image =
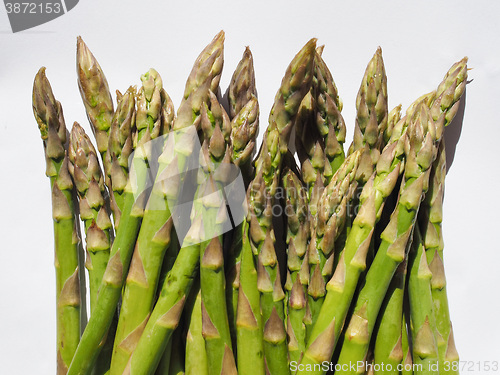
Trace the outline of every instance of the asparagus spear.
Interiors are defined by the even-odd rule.
[[[436,98],[432,104],[431,109],[431,114],[435,122],[443,129],[451,123],[457,112],[460,104],[460,100],[464,92],[467,81],[467,64],[468,58],[464,57],[463,59],[453,64],[446,74],[436,91]]]
[[[209,220],[214,215],[209,215],[204,219],[205,236],[214,237],[209,241],[204,241],[200,246],[200,279],[202,306],[202,333],[204,338],[207,355],[208,373],[216,375],[230,370],[223,366],[228,365],[236,370],[234,359],[226,305],[225,288],[224,259],[222,245],[222,236],[216,232],[210,233],[209,231],[217,227],[217,223]],[[215,171],[214,167],[230,160],[229,142],[231,130],[229,119],[223,108],[218,102],[214,94],[210,92],[210,118],[207,109],[202,109],[201,125],[204,133],[204,146],[202,150],[208,163],[208,171]]]
[[[79,241],[74,206],[75,189],[68,168],[68,157],[66,149],[67,131],[63,116],[61,104],[55,99],[49,82],[45,74],[45,68],[41,68],[35,77],[33,89],[33,111],[42,137],[46,162],[46,174],[50,179],[52,198],[52,214],[54,222],[54,240],[55,256],[57,311],[57,374],[65,374],[77,347],[80,338],[81,316],[80,308],[82,304],[80,290],[79,259]]]
[[[96,302],[99,289],[109,259],[112,230],[109,208],[107,204],[107,192],[105,191],[104,180],[97,157],[97,152],[81,126],[75,122],[71,131],[69,147],[69,170],[73,178],[79,197],[79,208],[80,216],[84,222],[85,228],[87,248],[86,267],[89,273],[90,301],[91,313]],[[94,374],[104,374],[109,370],[113,345],[114,331],[108,336],[94,368]],[[117,318],[114,319],[112,328],[116,327]]]
[[[248,221],[244,220],[242,230],[242,238],[241,261],[239,277],[238,299],[236,317],[237,339],[237,362],[238,372],[240,375],[265,374],[262,318],[260,311],[260,294],[257,287],[257,273],[252,250],[249,240]]]
[[[366,268],[365,257],[369,247],[375,224],[379,220],[384,202],[391,193],[399,176],[404,153],[403,148],[407,135],[403,133],[399,140],[389,144],[385,147],[377,163],[376,171],[364,188],[360,197],[361,206],[349,232],[344,249],[334,274],[326,287],[327,293],[316,323],[313,327],[302,361],[302,366],[297,373],[302,374],[308,373],[317,365],[324,361],[329,361],[335,348],[361,273]],[[323,373],[317,369],[312,373]]]
[[[333,78],[320,53],[317,50],[314,62],[314,76],[312,89],[303,100],[296,123],[296,146],[302,166],[302,178],[307,186],[309,208],[312,218],[312,226],[316,227],[319,201],[322,195],[325,185],[329,184],[333,175],[341,165],[344,159],[343,143],[345,139],[346,128],[340,112],[342,107]],[[310,268],[310,283],[309,304],[311,315],[310,324],[315,321],[324,297],[324,286],[328,278],[328,274],[322,274],[323,266],[326,262],[326,254],[316,249],[314,240],[309,254]]]
[[[163,375],[185,375],[185,339],[180,331],[175,331],[172,338],[171,342],[172,350],[169,371],[163,373]]]
[[[432,91],[419,97],[407,108],[405,116],[401,118],[396,122],[392,128],[390,138],[388,143],[392,143],[396,141],[406,132],[412,118],[414,117],[416,109],[422,102],[426,104],[430,109],[436,98],[436,91]]]
[[[406,322],[407,322],[406,315],[407,317],[407,308],[406,311],[403,311],[402,328],[402,344],[403,360],[402,364],[403,368],[401,372],[402,375],[413,375],[413,363],[412,354],[409,341]]]
[[[403,319],[403,302],[405,290],[405,284],[407,264],[406,259],[398,267],[393,277],[379,315],[375,336],[374,355],[374,364],[384,369],[383,373],[399,375],[398,366],[402,365],[408,349],[408,344],[406,341],[406,353],[403,349],[403,329],[406,329],[406,324]]]
[[[436,124],[436,128],[441,131],[450,124],[457,113],[461,98],[465,90],[465,86],[467,81],[467,57],[465,57],[450,68],[436,90],[427,94],[423,95],[413,102],[407,110],[406,115],[395,124],[391,131],[389,143],[393,142],[399,138],[403,132],[405,132],[416,106],[423,102],[430,108],[432,117]],[[439,138],[442,135],[438,134]]]
[[[382,57],[382,49],[379,47],[367,66],[356,100],[356,106],[357,112],[353,143],[351,147],[352,151],[360,149],[364,150],[361,162],[361,166],[358,170],[358,180],[363,184],[367,182],[373,171],[383,145],[383,141],[384,133],[387,127],[388,110],[387,103],[387,79],[384,65]]]
[[[409,256],[409,266],[408,291],[410,311],[411,330],[413,349],[413,362],[417,365],[422,367],[419,373],[426,374],[438,374],[440,373],[438,364],[439,360],[437,344],[438,340],[437,334],[436,321],[433,309],[433,303],[431,289],[431,280],[432,274],[428,266],[423,241],[417,224],[413,236],[413,241]]]
[[[138,94],[137,103],[137,114],[136,121],[137,133],[134,139],[134,149],[139,145],[143,145],[152,140],[157,138],[163,134],[166,134],[171,128],[173,118],[172,114],[173,108],[169,111],[168,118],[163,117],[165,105],[172,106],[170,98],[163,88],[163,82],[158,72],[154,69],[148,69],[150,70],[141,76],[142,86]]]
[[[346,126],[340,113],[342,106],[332,75],[318,52],[315,57],[313,87],[303,100],[295,126],[296,143],[299,159],[302,164],[302,177],[308,188],[310,205],[312,209],[312,214],[315,215],[317,202],[322,190],[330,181],[333,175],[342,163],[344,159],[343,143],[345,140]]]
[[[252,178],[253,170],[252,160],[255,152],[255,145],[258,132],[259,112],[253,65],[253,58],[249,48],[247,47],[233,74],[228,90],[229,112],[231,120],[231,137],[232,153],[231,158],[233,163],[240,168],[246,187]],[[226,262],[226,284],[231,287],[226,288],[228,316],[231,333],[233,340],[233,348],[236,349],[236,314],[237,308],[242,241],[243,223],[240,223],[230,234],[225,237],[225,241],[230,241],[229,252]]]
[[[172,335],[172,339],[168,343],[163,353],[155,374],[156,375],[167,375],[173,370],[175,374],[180,371],[184,372],[185,350],[185,343],[186,335],[184,331],[184,327],[182,321]],[[165,256],[163,262],[162,269],[159,280],[158,285],[162,285],[175,260],[174,256],[170,257]],[[174,232],[171,232],[171,241],[168,248],[174,247],[176,249],[172,251],[169,250],[168,253],[173,255],[178,253],[179,247],[177,235],[173,228]],[[184,315],[189,317],[189,311]]]
[[[217,95],[223,63],[223,50],[221,47],[224,41],[225,35],[224,31],[220,31],[198,56],[194,64],[186,83],[182,103],[187,100],[190,94],[203,84],[208,76],[212,77],[209,89]]]
[[[387,127],[384,133],[384,145],[388,143],[389,142],[391,138],[392,132],[395,126],[401,119],[401,108],[402,108],[401,104],[400,104],[390,111],[388,115]]]
[[[170,235],[172,223],[169,207],[161,185],[158,180],[167,167],[174,168],[175,161],[171,163],[170,157],[159,157],[157,176],[144,212],[141,226],[137,239],[122,297],[122,301],[116,334],[111,365],[110,374],[121,374],[127,363],[143,328],[148,315],[151,310],[161,267],[165,251],[170,243]],[[139,94],[137,114],[137,136],[135,142],[141,147],[148,148],[148,153],[152,152],[148,143],[151,139],[156,139],[169,130],[171,124],[163,119],[163,98],[167,97],[163,90],[161,78],[155,70],[151,69],[141,77],[143,85]],[[185,159],[176,166],[180,172],[184,170]],[[168,145],[163,153],[172,152]],[[148,159],[155,157],[151,155]],[[174,176],[178,173],[172,172]]]
[[[98,62],[87,46],[83,41],[81,37],[77,37],[77,66],[78,84],[80,92],[92,130],[96,139],[97,146],[102,158],[105,175],[108,176],[111,170],[111,166],[106,155],[108,148],[108,138],[114,112],[112,99],[106,78]]]
[[[389,223],[381,235],[381,242],[375,257],[367,273],[365,283],[358,296],[352,318],[347,328],[344,341],[338,362],[341,364],[361,362],[366,355],[377,316],[388,287],[396,269],[405,257],[407,245],[413,231],[415,221],[423,194],[427,189],[430,170],[435,155],[433,149],[436,138],[436,128],[425,103],[421,103],[417,108],[415,116],[411,121],[407,131],[409,141],[406,147],[406,161],[404,177],[404,181],[401,185],[400,197]]]
[[[68,153],[69,159],[69,171],[75,182],[75,186],[79,197],[79,208],[80,216],[84,222],[85,226],[87,249],[86,266],[89,272],[90,304],[92,310],[97,299],[98,290],[109,259],[111,222],[105,200],[106,196],[103,177],[94,147],[81,126],[75,122],[71,131]]]
[[[242,57],[233,73],[230,84],[228,88],[229,114],[230,119],[233,120],[247,103],[251,100],[253,96],[257,97],[253,59],[250,49],[247,46]]]
[[[301,176],[306,186],[307,199],[311,207],[311,213],[315,215],[317,206],[317,202],[325,185],[325,166],[331,179],[331,172],[325,153],[325,147],[321,136],[314,123],[316,119],[317,112],[317,108],[314,88],[306,94],[300,105],[295,123],[295,145],[301,166]]]
[[[444,246],[441,226],[442,220],[442,208],[444,189],[444,181],[446,173],[446,156],[444,139],[442,139],[438,151],[438,155],[433,165],[431,173],[431,181],[428,192],[424,200],[419,217],[419,221],[429,269],[432,274],[431,283],[431,288],[433,303],[433,309],[436,322],[439,358],[439,371],[443,374],[458,374],[456,363],[458,363],[459,358],[454,343],[446,290],[446,281],[443,263],[443,250]]]
[[[326,294],[326,280],[330,279],[333,273],[334,251],[335,243],[343,229],[347,218],[348,204],[352,199],[357,187],[355,178],[360,161],[361,151],[354,151],[344,162],[337,171],[323,192],[318,204],[318,210],[317,217],[313,219],[313,227],[308,250],[308,259],[311,269],[311,275],[308,290],[309,298],[308,302],[311,315],[311,320],[308,329],[315,324]]]
[[[186,375],[208,375],[207,351],[205,349],[205,342],[202,333],[202,310],[201,293],[198,280],[194,283],[196,283],[192,289],[186,307],[188,330],[186,340],[186,354],[185,358],[186,368]]]
[[[108,163],[111,167],[108,172],[110,180],[113,181],[111,191],[111,207],[113,214],[115,231],[118,230],[121,213],[124,207],[125,191],[129,175],[129,158],[134,149],[133,140],[136,136],[136,129],[135,125],[136,113],[136,100],[135,102],[136,91],[135,87],[131,87],[122,95],[117,91],[117,106],[116,111],[113,117],[109,137],[108,152],[105,154],[108,159]]]
[[[307,248],[307,243],[310,236],[310,230],[309,213],[305,188],[297,175],[290,169],[284,170],[283,181],[283,186],[285,190],[286,198],[285,214],[287,221],[287,236],[286,240],[288,249],[287,254],[287,283],[286,285],[288,298],[287,315],[287,333],[289,338],[288,345],[288,349],[290,357],[290,361],[299,361],[301,355],[305,349],[306,333],[306,328],[305,324],[307,299],[306,298],[307,286],[309,282],[308,266],[307,258],[305,259]]]
[[[213,181],[209,180],[198,189],[192,214],[193,221],[174,264],[164,283],[158,300],[152,312],[135,350],[124,373],[143,374],[151,374],[156,367],[173,330],[177,327],[187,295],[192,285],[192,281],[199,265],[200,253],[200,245],[204,240],[205,231],[209,229],[218,231],[217,219],[225,209],[221,195],[214,196],[218,192],[214,188]],[[204,221],[216,223],[216,227],[205,227]],[[218,246],[215,241],[211,241],[209,247]],[[204,251],[212,252],[209,248]]]
[[[253,177],[254,171],[252,163],[253,157],[255,153],[255,141],[258,135],[259,119],[259,110],[253,65],[253,58],[248,47],[247,47],[233,75],[228,91],[228,99],[230,103],[231,133],[231,142],[233,151],[232,160],[235,165],[239,167],[242,172],[246,187]]]
[[[328,173],[325,172],[325,185],[329,183],[331,178],[344,161],[344,156],[343,143],[345,142],[346,128],[343,118],[340,112],[342,111],[342,103],[338,95],[338,91],[330,71],[319,53],[316,54],[315,61],[315,76],[317,80],[316,102],[317,106],[316,125],[323,139],[325,147],[325,153],[330,165],[328,169]]]
[[[313,64],[316,40],[312,38],[293,59],[286,72],[272,108],[269,119],[269,125],[264,135],[263,144],[256,162],[256,176],[249,188],[249,231],[252,250],[257,257],[258,288],[261,293],[261,307],[264,330],[264,351],[267,370],[272,374],[289,373],[287,354],[286,334],[284,326],[284,293],[281,285],[279,269],[274,244],[274,231],[272,225],[272,212],[274,205],[274,196],[279,184],[282,157],[288,152],[288,143],[292,128],[300,103],[310,89],[313,72]]]

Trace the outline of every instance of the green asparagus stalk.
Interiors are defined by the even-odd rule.
[[[225,205],[222,205],[223,200],[220,195],[214,200],[214,189],[212,181],[207,181],[198,189],[192,214],[193,221],[174,264],[163,285],[161,293],[132,356],[124,372],[126,374],[152,374],[157,366],[163,351],[173,331],[178,325],[187,295],[190,291],[192,285],[193,277],[197,272],[200,256],[200,245],[204,240],[205,232],[208,228],[212,231],[218,229],[213,227],[205,227],[204,221],[217,222],[212,216],[219,217],[221,209],[225,213]],[[209,246],[221,246],[212,241]],[[204,251],[213,251],[209,248]]]
[[[406,323],[407,319],[406,320],[407,311],[403,311],[402,328],[402,344],[403,360],[402,364],[403,368],[401,372],[402,375],[413,375],[414,371],[413,370],[413,363],[412,354],[409,342],[408,335],[407,327]],[[405,304],[404,307],[405,309]]]
[[[153,373],[156,375],[164,375],[164,374],[168,375],[170,370],[170,364],[172,353],[172,346],[173,340],[170,340],[166,347],[161,359],[155,372]],[[179,326],[177,329],[181,328]]]
[[[170,243],[172,223],[171,215],[163,187],[161,183],[162,173],[167,172],[172,176],[178,176],[177,171],[184,172],[186,160],[171,160],[172,147],[167,146],[158,160],[158,167],[157,176],[144,211],[141,227],[138,235],[122,297],[122,301],[114,345],[110,374],[121,374],[125,367],[145,325],[148,315],[151,310],[165,252]],[[145,147],[150,148],[148,141],[156,139],[170,129],[171,124],[163,119],[163,98],[167,97],[162,87],[162,82],[157,72],[152,69],[142,76],[143,86],[139,94],[137,114],[137,142]],[[191,112],[191,108],[185,109]]]
[[[434,102],[436,98],[436,90],[431,92],[423,95],[416,99],[407,109],[404,117],[400,118],[394,125],[391,131],[391,135],[388,143],[392,143],[396,141],[406,132],[411,120],[415,116],[415,112],[418,106],[422,103],[424,103],[430,108]]]
[[[167,374],[166,370],[162,375],[185,375],[185,337],[183,336],[181,331],[177,330],[178,331],[174,331],[173,336],[171,342],[172,350],[169,370]]]
[[[106,78],[98,62],[87,46],[83,41],[81,37],[77,37],[77,66],[78,84],[80,92],[92,130],[96,140],[98,150],[102,158],[105,176],[108,176],[111,170],[111,166],[106,155],[108,148],[109,133],[111,126],[114,112],[112,99]]]
[[[255,152],[256,139],[258,134],[259,120],[259,110],[253,64],[253,58],[249,48],[247,47],[233,75],[228,91],[228,98],[230,105],[229,109],[232,129],[231,134],[231,142],[233,150],[232,160],[235,165],[239,167],[242,172],[246,187],[254,175],[254,170],[252,162]]]
[[[389,112],[388,116],[387,127],[384,133],[384,146],[390,141],[392,134],[393,130],[396,125],[401,119],[401,109],[402,107],[400,103],[399,105],[394,108]]]
[[[258,279],[254,258],[249,238],[249,228],[248,221],[244,220],[242,227],[242,239],[241,260],[239,276],[238,299],[236,315],[237,343],[237,361],[238,373],[241,375],[265,374],[262,318],[260,310],[260,293],[257,287]]]
[[[372,174],[384,142],[384,134],[387,128],[388,113],[387,98],[387,79],[384,65],[382,57],[382,49],[379,47],[367,66],[356,100],[356,107],[357,111],[353,142],[351,150],[365,149],[364,150],[361,162],[361,166],[358,170],[358,179],[362,184],[366,183]]]
[[[255,77],[253,65],[253,58],[249,48],[247,47],[233,74],[228,90],[229,112],[231,120],[231,137],[232,153],[231,158],[233,163],[240,168],[246,188],[253,175],[254,168],[252,164],[258,131],[259,119],[259,108],[255,83]],[[230,241],[229,252],[226,258],[226,294],[229,324],[233,341],[233,348],[236,349],[236,317],[241,259],[243,224],[241,222],[229,235],[225,236],[225,241]]]
[[[134,141],[134,148],[138,148],[139,145],[144,145],[150,141],[159,137],[169,131],[172,125],[173,117],[173,106],[170,98],[163,88],[163,82],[158,72],[153,69],[148,69],[150,70],[141,76],[142,86],[137,97],[137,109],[136,122],[137,132]],[[169,107],[167,117],[164,116],[166,108],[164,107]]]
[[[212,240],[203,242],[200,247],[200,278],[202,305],[202,334],[205,340],[208,366],[208,373],[212,375],[220,374],[222,370],[227,373],[230,369],[223,366],[228,366],[236,370],[226,305],[225,286],[224,259],[222,244],[222,236],[214,231]],[[210,118],[207,109],[202,109],[201,125],[204,135],[204,144],[201,149],[205,154],[205,158],[211,165],[208,170],[215,170],[214,166],[224,164],[224,157],[229,163],[230,155],[229,141],[231,130],[229,118],[213,93],[210,94]],[[204,221],[205,235],[209,234],[208,230],[217,227],[217,222]]]
[[[78,123],[74,123],[70,136],[70,140],[68,152],[69,162],[68,166],[79,196],[79,208],[80,216],[84,222],[86,235],[87,253],[86,266],[89,272],[90,304],[92,310],[97,299],[98,290],[109,259],[110,245],[110,233],[112,226],[109,212],[106,206],[106,195],[103,176],[99,164],[96,151],[89,138],[83,129]]]
[[[245,105],[251,100],[253,96],[257,97],[253,59],[250,49],[247,46],[242,57],[233,73],[230,84],[228,88],[228,94],[229,110],[228,114],[230,119],[233,120],[240,112]]]
[[[406,136],[404,132],[399,140],[392,142],[385,147],[377,163],[376,171],[365,186],[360,197],[361,206],[346,240],[345,246],[333,276],[326,286],[327,293],[316,322],[313,328],[299,369],[297,374],[304,374],[308,373],[321,374],[322,370],[317,366],[324,361],[329,361],[337,344],[352,299],[361,273],[366,267],[366,255],[369,248],[374,228],[379,219],[385,201],[395,187],[401,168],[404,152],[403,146],[406,140]]]
[[[173,367],[184,370],[185,351],[184,349],[186,336],[184,332],[184,327],[181,320],[181,322],[177,328],[173,333],[172,339],[168,343],[163,353],[155,375],[168,375]],[[163,285],[163,283],[174,263],[180,247],[177,233],[173,227],[170,236],[170,242],[168,250],[165,255],[163,261],[162,268],[159,279],[158,285]],[[156,298],[158,298],[159,287],[157,288]],[[179,348],[173,345],[181,345]],[[179,342],[183,340],[182,344]]]
[[[413,241],[409,256],[409,266],[408,291],[410,311],[411,330],[413,349],[413,361],[417,366],[421,366],[420,374],[438,374],[440,373],[438,364],[439,360],[437,344],[438,340],[437,334],[436,321],[434,314],[431,287],[431,280],[432,274],[428,266],[423,241],[417,224],[413,236]]]
[[[311,317],[308,330],[315,324],[326,294],[326,283],[331,277],[333,272],[335,243],[342,231],[346,222],[349,203],[352,199],[357,187],[355,179],[361,156],[361,151],[354,151],[344,162],[337,171],[323,192],[318,204],[318,210],[317,217],[313,219],[313,227],[308,250],[308,260],[311,272],[308,290],[309,297],[308,301]]]
[[[202,310],[201,293],[199,285],[199,281],[198,279],[191,292],[187,303],[186,310],[188,329],[186,340],[186,346],[185,365],[186,375],[207,375],[208,371],[207,352],[205,348],[205,341],[202,334]]]
[[[256,97],[251,97],[250,101],[243,107],[235,118],[231,122],[231,142],[232,148],[231,159],[232,163],[239,167],[243,175],[244,181],[250,179],[250,175],[253,173],[252,158],[258,131],[258,121],[259,109],[258,102]],[[233,338],[236,338],[236,315],[239,283],[238,279],[241,257],[242,235],[243,231],[241,222],[227,238],[231,242],[229,252],[226,263],[226,270],[227,274],[226,281],[227,285],[232,287],[226,288],[227,296],[228,317]]]
[[[371,358],[371,359],[366,361],[365,365],[367,368],[363,373],[363,374],[370,375],[374,375],[376,374],[375,367],[376,369],[375,365],[374,358],[369,356],[369,357],[366,358]]]
[[[79,198],[79,208],[80,216],[84,222],[87,247],[86,265],[89,275],[90,301],[91,313],[96,302],[99,289],[109,258],[112,227],[103,176],[99,164],[96,150],[80,125],[75,122],[71,131],[68,154],[70,162],[69,169],[75,183]],[[94,375],[103,374],[109,371],[113,344],[114,331],[108,336],[94,368]],[[117,317],[113,323],[116,328]]]
[[[435,122],[436,122],[442,130],[451,123],[457,112],[460,104],[460,100],[465,90],[467,79],[467,64],[468,58],[464,57],[463,59],[453,64],[446,74],[436,91],[436,97],[431,107],[431,114]]]
[[[457,113],[461,98],[465,90],[465,86],[467,81],[467,57],[465,57],[450,68],[436,90],[427,94],[423,95],[413,102],[407,110],[406,115],[397,122],[392,129],[389,144],[398,139],[408,126],[410,120],[415,109],[421,102],[425,102],[430,109],[432,117],[436,125],[436,129],[442,131],[445,127],[449,125]],[[440,134],[437,135],[441,138]]]
[[[201,86],[209,76],[212,77],[209,88],[213,93],[217,94],[219,86],[220,78],[223,65],[223,49],[220,47],[224,44],[225,33],[221,30],[198,56],[194,64],[186,83],[182,102],[186,101],[191,93]]]
[[[343,144],[345,141],[346,131],[346,127],[341,113],[343,104],[338,95],[338,91],[330,71],[319,53],[315,56],[315,78],[317,79],[316,98],[317,111],[316,120],[316,126],[323,139],[325,147],[325,153],[329,163],[329,167],[324,171],[326,185],[330,182],[331,178],[340,167],[344,160],[344,155]]]
[[[325,188],[325,183],[331,179],[332,175],[331,165],[325,154],[325,144],[320,123],[323,119],[317,105],[317,98],[320,94],[320,88],[318,82],[318,76],[322,77],[315,63],[314,87],[303,99],[300,107],[295,126],[295,143],[301,166],[301,175],[306,185],[306,202],[310,217],[310,227],[314,228],[317,223],[318,207],[320,198]],[[294,291],[294,298],[290,302],[296,305],[297,311],[292,307],[293,315],[301,315],[307,311],[307,315],[303,316],[302,323],[310,326],[316,317],[324,296],[324,285],[321,281],[319,262],[322,254],[317,254],[315,246],[315,239],[311,241],[311,234],[313,230],[309,229],[304,245],[304,250],[302,254],[301,244],[297,244],[299,247],[298,252],[302,255],[298,259],[294,252],[296,245],[292,241],[292,252],[289,245],[288,260],[304,270],[303,275],[309,279],[302,284],[296,282],[294,277],[286,281],[290,292]],[[304,350],[306,336],[302,338],[302,326],[298,325],[298,319],[294,317],[291,324],[290,329],[294,324],[299,338],[290,334],[289,348],[292,361],[299,359]],[[303,303],[297,288],[305,284],[307,294],[307,286],[311,286],[309,301]],[[310,257],[309,251],[304,265],[303,260],[308,244],[313,247],[314,256]],[[309,259],[313,260],[313,264],[309,265]],[[318,307],[311,310],[311,305]],[[327,99],[333,103],[327,94]],[[327,261],[323,258],[323,264]],[[323,112],[325,118],[327,113]],[[333,138],[335,133],[332,130]],[[315,279],[311,278],[316,274]],[[306,329],[304,324],[304,334]]]
[[[299,361],[301,356],[305,349],[306,337],[306,328],[305,324],[307,307],[307,301],[306,296],[309,279],[307,259],[307,244],[310,237],[310,217],[307,202],[306,190],[296,173],[289,169],[284,169],[282,185],[285,190],[286,198],[285,214],[287,221],[287,235],[286,239],[288,251],[287,252],[287,282],[285,286],[287,290],[287,319],[288,349],[290,357],[290,361]]]
[[[224,266],[222,248],[219,237],[212,240],[211,245],[206,247],[202,245],[200,269],[202,305],[202,333],[205,340],[205,345],[207,353],[208,369],[208,374],[219,374],[231,371],[226,366],[230,366],[235,372],[236,368],[233,352],[225,299],[225,282],[223,266]]]
[[[45,68],[41,68],[35,77],[33,89],[33,111],[42,137],[46,162],[46,174],[50,180],[52,196],[52,214],[54,222],[54,240],[55,256],[57,311],[57,374],[66,374],[68,368],[80,339],[81,319],[81,309],[82,304],[80,289],[79,258],[79,240],[74,204],[75,189],[69,171],[69,162],[66,149],[67,133],[61,105],[54,97],[50,84],[45,74]]]
[[[325,185],[329,183],[333,175],[343,162],[344,158],[343,144],[345,140],[346,129],[344,121],[340,113],[342,106],[332,75],[319,53],[316,53],[314,71],[313,88],[303,99],[295,125],[296,143],[299,159],[302,164],[302,177],[308,188],[308,196],[313,216],[316,212],[317,201]]]
[[[317,202],[325,185],[325,166],[331,178],[331,173],[324,149],[325,147],[320,134],[316,128],[314,123],[316,119],[317,111],[314,88],[308,92],[302,101],[299,108],[297,117],[294,124],[295,130],[295,145],[298,157],[301,164],[301,177],[306,185],[307,199],[311,207],[311,213],[315,215],[317,206]]]
[[[433,303],[433,309],[436,322],[437,334],[437,341],[439,356],[439,368],[440,374],[458,374],[458,368],[457,364],[459,359],[454,343],[446,290],[446,281],[443,262],[443,250],[444,246],[441,226],[442,220],[442,208],[444,189],[444,181],[446,173],[446,156],[444,139],[442,139],[438,151],[438,155],[432,169],[429,190],[422,205],[421,211],[419,215],[419,222],[424,243],[429,270],[432,274],[431,283],[431,288]]]
[[[136,129],[135,125],[136,113],[136,100],[135,102],[136,91],[135,87],[130,87],[123,95],[117,91],[117,106],[116,111],[113,117],[109,135],[108,151],[105,156],[109,159],[108,163],[111,167],[108,172],[110,180],[113,181],[111,191],[111,207],[113,215],[115,231],[118,230],[121,214],[124,207],[125,191],[129,175],[129,158],[134,149],[133,140],[136,136]]]
[[[403,326],[406,330],[406,324],[403,319],[403,302],[405,290],[405,286],[407,262],[403,261],[398,267],[393,277],[379,315],[379,320],[375,335],[374,356],[374,364],[381,368],[383,373],[399,375],[398,367],[403,364],[405,352],[403,350]]]
[[[406,147],[406,161],[404,177],[404,182],[401,186],[399,201],[392,215],[389,223],[381,235],[381,241],[374,259],[366,275],[365,283],[358,296],[352,318],[347,328],[344,341],[338,362],[341,364],[361,362],[366,355],[373,330],[381,305],[395,271],[406,255],[407,244],[412,234],[422,195],[427,189],[430,170],[435,154],[433,150],[436,139],[436,128],[425,103],[421,103],[416,110],[415,116],[411,121],[407,131],[409,141]]]
[[[286,337],[284,307],[284,293],[281,284],[280,274],[274,244],[275,240],[272,222],[272,212],[274,205],[274,196],[279,185],[282,160],[283,156],[288,152],[288,143],[299,106],[304,97],[310,89],[312,80],[316,40],[312,38],[293,59],[286,72],[272,108],[269,119],[269,125],[264,135],[263,144],[256,162],[256,176],[249,188],[249,231],[252,250],[257,257],[258,288],[261,293],[261,307],[263,327],[265,363],[270,374],[289,374]]]
[[[316,52],[314,64],[314,76],[312,89],[302,101],[298,117],[296,121],[296,146],[302,166],[302,178],[307,186],[309,208],[312,218],[312,227],[316,226],[319,202],[325,188],[330,182],[333,175],[340,166],[345,158],[343,148],[346,130],[344,122],[340,112],[342,107],[333,78],[320,53]],[[311,282],[306,283],[310,286],[309,305],[311,318],[308,323],[310,325],[316,320],[325,292],[324,286],[330,275],[322,273],[323,266],[326,262],[326,254],[316,249],[316,243],[314,238],[308,257],[311,262],[310,271]]]

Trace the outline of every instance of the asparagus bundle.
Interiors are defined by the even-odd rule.
[[[290,62],[275,99],[258,156],[254,158],[259,115],[253,59],[248,46],[233,74],[225,99],[220,96],[224,33],[220,32],[200,53],[187,80],[177,115],[157,70],[151,69],[141,77],[141,88],[131,87],[123,94],[117,92],[116,112],[102,68],[80,37],[77,43],[78,84],[100,156],[82,128],[76,122],[68,138],[60,103],[56,101],[42,67],[35,78],[32,106],[41,132],[52,192],[56,258],[58,373],[63,374],[296,374],[351,373],[456,374],[457,353],[450,320],[443,263],[442,208],[446,163],[443,132],[456,116],[467,81],[467,58],[453,65],[435,91],[417,98],[402,117],[401,104],[388,112],[387,81],[380,47],[368,64],[356,101],[357,114],[353,142],[346,158],[343,148],[346,132],[338,90],[314,38]],[[90,298],[90,319],[80,339],[84,316],[78,214],[86,235]],[[241,216],[233,201],[235,190],[245,211]]]

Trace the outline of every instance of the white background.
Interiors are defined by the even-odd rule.
[[[140,84],[139,76],[153,66],[159,71],[167,91],[178,107],[188,74],[197,55],[219,30],[226,30],[225,67],[220,87],[224,90],[247,44],[253,52],[261,110],[261,135],[265,126],[271,104],[286,67],[298,50],[313,36],[326,46],[323,56],[331,70],[344,103],[343,113],[348,127],[348,146],[354,129],[355,97],[366,65],[378,45],[382,47],[388,79],[389,106],[401,103],[404,109],[417,97],[434,89],[452,63],[468,55],[472,82],[468,85],[463,125],[454,160],[447,177],[444,220],[445,258],[451,314],[454,326],[456,344],[462,360],[476,363],[471,371],[462,373],[479,374],[477,361],[500,361],[499,284],[500,183],[498,158],[500,131],[498,111],[500,79],[500,53],[496,39],[500,32],[500,4],[493,1],[360,1],[343,3],[331,1],[195,1],[177,2],[81,0],[74,9],[62,17],[28,31],[12,34],[4,8],[0,7],[0,268],[0,374],[55,374],[55,281],[53,265],[52,228],[49,182],[46,178],[42,144],[31,107],[32,81],[38,69],[44,65],[56,97],[62,102],[67,125],[77,120],[90,132],[77,87],[75,68],[76,36],[81,35],[97,58],[105,72],[111,89],[124,91],[130,84]]]

